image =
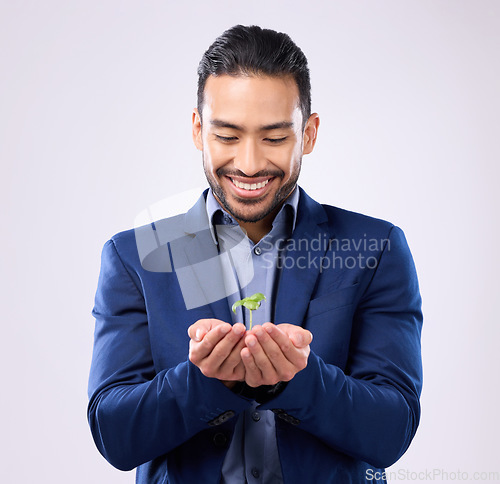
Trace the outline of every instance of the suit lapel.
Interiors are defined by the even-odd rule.
[[[313,291],[321,269],[321,261],[327,250],[329,242],[333,235],[323,228],[328,221],[326,213],[322,206],[310,198],[301,188],[301,194],[298,209],[296,226],[293,234],[289,242],[287,251],[283,255],[281,262],[282,268],[276,301],[274,322],[277,324],[286,322],[301,326]]]
[[[180,279],[181,288],[188,309],[203,307],[204,317],[211,317],[230,322],[231,318],[221,264],[223,260],[219,255],[217,246],[214,241],[212,229],[209,223],[205,203],[206,190],[191,209],[186,214],[185,219],[184,230],[189,237],[183,247],[186,259]]]

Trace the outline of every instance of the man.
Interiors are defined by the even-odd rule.
[[[315,202],[297,184],[303,155],[314,150],[320,119],[310,108],[310,85],[306,57],[287,35],[255,27],[236,26],[221,35],[204,55],[199,67],[198,106],[193,113],[193,140],[202,153],[204,170],[210,187],[188,213],[115,235],[105,246],[94,311],[96,322],[94,351],[90,377],[88,418],[96,445],[109,462],[122,470],[137,468],[137,483],[349,483],[382,482],[383,468],[394,463],[406,451],[416,431],[420,414],[419,399],[422,383],[420,349],[421,303],[414,265],[402,231],[389,223]],[[267,296],[260,309],[254,311],[252,330],[243,307],[231,312],[234,303],[259,291]]]

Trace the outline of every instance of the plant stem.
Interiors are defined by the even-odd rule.
[[[252,328],[252,310],[249,310],[250,316],[250,323],[249,330],[253,329]]]

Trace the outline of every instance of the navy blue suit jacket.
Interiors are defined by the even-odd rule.
[[[314,335],[307,367],[296,375],[279,395],[262,405],[261,409],[275,409],[277,442],[285,484],[322,483],[367,483],[374,472],[394,463],[407,449],[417,429],[420,413],[419,399],[422,383],[420,340],[422,320],[420,296],[414,263],[402,231],[390,223],[315,202],[301,190],[296,226],[281,274],[273,322],[302,325]],[[231,321],[226,298],[188,309],[183,299],[173,260],[197,261],[200,252],[216,250],[214,243],[206,237],[208,225],[204,196],[185,214],[142,228],[156,234],[164,223],[175,233],[175,240],[145,251],[136,244],[137,231],[120,232],[105,244],[94,310],[96,321],[94,348],[90,375],[88,417],[93,437],[100,452],[114,466],[125,471],[137,467],[137,483],[217,483],[238,414],[250,406],[249,400],[232,392],[216,379],[207,378],[188,360],[188,327],[202,317]],[[198,279],[201,294],[205,283]]]

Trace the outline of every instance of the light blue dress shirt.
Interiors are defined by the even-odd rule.
[[[218,244],[219,252],[231,253],[230,264],[223,264],[223,275],[228,284],[236,278],[239,290],[228,295],[228,302],[231,309],[234,302],[260,291],[266,295],[266,300],[261,303],[261,307],[252,314],[253,326],[273,322],[279,272],[279,259],[282,255],[285,242],[293,232],[295,224],[300,191],[296,187],[275,218],[270,232],[255,244],[249,239],[231,215],[223,210],[210,189],[207,195],[206,207],[211,229],[214,237],[214,243]],[[222,468],[222,484],[283,484],[276,438],[274,414],[271,410],[258,410],[258,402],[253,402],[252,406],[238,417],[233,437]],[[249,328],[248,311],[239,306],[235,314],[231,311],[232,323],[243,322]]]

